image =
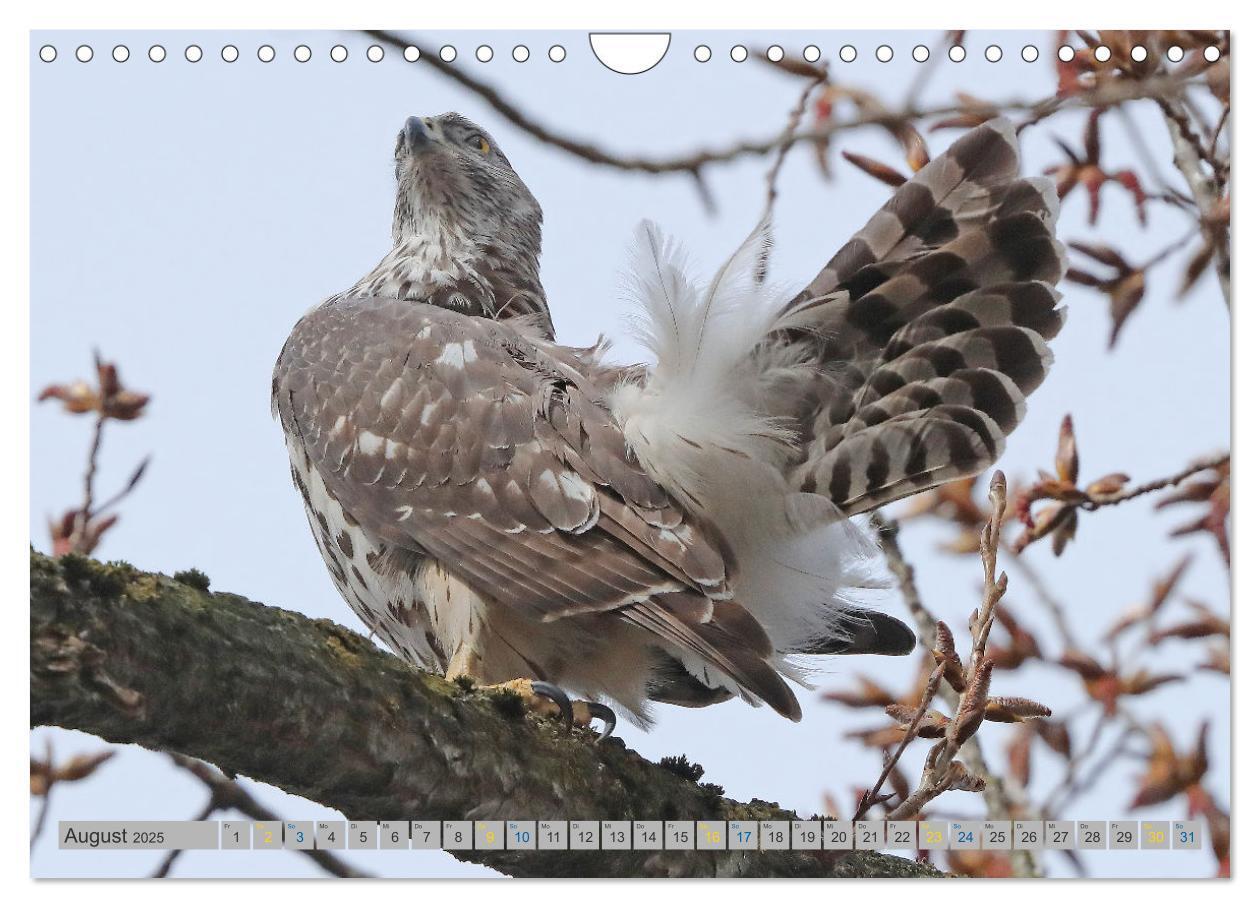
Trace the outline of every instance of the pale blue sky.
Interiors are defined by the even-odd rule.
[[[543,275],[560,339],[584,345],[604,331],[626,359],[637,354],[624,329],[620,279],[633,226],[647,216],[684,240],[696,264],[715,267],[757,221],[764,198],[765,160],[743,160],[708,172],[719,215],[707,216],[689,178],[631,176],[571,159],[510,127],[471,94],[390,50],[381,64],[367,62],[361,37],[331,33],[43,33],[31,38],[31,387],[87,374],[93,346],[120,364],[124,380],[155,395],[144,421],[110,428],[100,486],[111,491],[147,452],[154,464],[98,554],[169,573],[196,565],[221,589],[362,629],[329,582],[288,477],[282,438],[267,409],[273,358],[298,316],[369,269],[388,248],[394,135],[407,115],[459,110],[489,128],[545,210]],[[756,62],[731,63],[730,45],[820,46],[838,79],[899,102],[918,68],[910,47],[939,44],[937,33],[676,33],[667,59],[645,75],[618,77],[593,60],[584,32],[424,34],[427,47],[452,43],[467,66],[547,123],[622,152],[658,155],[764,136],[781,129],[801,84]],[[1048,465],[1062,413],[1074,413],[1086,478],[1123,468],[1142,480],[1230,444],[1229,321],[1210,278],[1181,305],[1171,302],[1175,272],[1169,269],[1108,354],[1106,302],[1094,293],[1066,285],[1070,319],[1054,347],[1058,361],[1001,464],[1014,477]],[[805,720],[797,725],[736,702],[700,711],[663,707],[652,733],[621,727],[628,744],[652,759],[685,752],[733,797],[774,799],[807,814],[820,810],[827,789],[846,803],[878,774],[876,758],[841,736],[880,722],[880,715],[843,710],[804,693]],[[1198,538],[1169,545],[1165,535],[1185,514],[1158,514],[1142,502],[1085,516],[1078,541],[1056,564],[1044,547],[1029,556],[1055,580],[1082,639],[1091,640],[1185,551],[1197,552],[1185,588],[1221,610],[1228,606],[1228,584],[1213,547]],[[773,278],[803,284],[886,197],[887,189],[839,160],[840,146],[897,163],[896,148],[873,128],[845,136],[832,154],[836,180],[825,184],[804,147],[790,154],[780,180]],[[57,791],[52,818],[188,818],[202,807],[203,793],[153,754],[127,747],[93,781]],[[965,63],[941,62],[923,103],[945,103],[959,90],[984,96],[1037,98],[1054,91],[1051,33],[968,33]],[[31,410],[31,534],[36,547],[47,547],[46,517],[74,503],[90,426],[46,405]],[[1223,678],[1200,675],[1131,704],[1140,717],[1163,717],[1184,744],[1205,714],[1212,717],[1212,789],[1228,801],[1229,689]],[[935,553],[948,529],[923,523],[903,536],[928,604],[961,633],[975,601],[978,563]],[[1060,234],[1069,239],[1106,236],[1137,261],[1184,233],[1184,218],[1152,204],[1149,229],[1140,229],[1127,196],[1108,186],[1100,229],[1088,229],[1080,194],[1066,203]],[[46,835],[31,856],[35,875],[132,875],[150,872],[160,854],[60,852]],[[308,875],[313,868],[288,854],[187,853],[177,875]],[[1212,864],[1206,855],[1102,854],[1087,858],[1094,875],[1203,875]],[[998,691],[1032,695],[1066,711],[1082,702],[1080,688],[1066,674],[1042,669],[999,679]],[[358,867],[381,874],[484,874],[443,854],[356,855]],[[1121,818],[1137,764],[1127,763],[1064,819]],[[835,659],[821,689],[845,687],[860,670],[901,688],[914,668],[911,660]],[[1025,140],[1026,169],[1037,172],[1058,160],[1051,134],[1078,144],[1082,118],[1073,113]],[[259,785],[259,797],[286,817],[315,820],[331,812]],[[32,733],[33,749],[51,737],[60,755],[100,746],[85,735],[41,729]],[[1150,110],[1133,113],[1157,160],[1166,158],[1167,133]],[[1106,164],[1132,166],[1118,120],[1104,125]],[[1008,599],[1031,625],[1043,624],[1032,597],[1014,576]],[[1154,665],[1189,667],[1196,651],[1172,642]],[[990,758],[1000,764],[1006,730],[984,736]],[[980,810],[975,796],[950,796],[958,815]],[[340,41],[351,51],[348,63],[331,63],[327,48]],[[701,42],[714,48],[711,63],[694,63],[690,50]],[[304,42],[315,50],[311,63],[294,63],[291,49]],[[545,48],[558,42],[570,50],[562,64],[548,62]],[[242,50],[237,63],[222,63],[217,50],[229,42]],[[1039,63],[1023,63],[1018,49],[1029,42],[1042,50]],[[277,48],[277,60],[264,66],[254,52],[264,42]],[[492,63],[476,63],[472,51],[483,42],[496,50]],[[145,50],[155,42],[167,47],[166,62],[151,64]],[[836,55],[846,42],[859,50],[858,62],[843,65]],[[1006,51],[1000,63],[985,62],[982,50],[994,42]],[[1181,805],[1164,805],[1141,815],[1175,819]],[[93,44],[93,63],[75,62],[74,46]],[[55,64],[37,61],[43,43],[59,48]],[[874,48],[893,45],[893,63],[875,63]],[[182,58],[190,42],[206,51],[195,66]],[[132,48],[127,64],[109,59],[116,43]],[[511,60],[516,43],[531,47],[527,64]],[[928,141],[939,152],[956,133],[936,133]],[[923,756],[916,747],[905,760],[912,776]]]

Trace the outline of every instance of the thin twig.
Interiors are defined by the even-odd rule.
[[[882,787],[906,749],[916,736],[920,722],[930,707],[938,691],[946,666],[942,663],[937,666],[928,679],[915,714],[908,723],[903,737],[896,748],[885,762],[882,772],[874,784],[864,792],[853,818],[855,822],[862,819],[874,804]]]
[[[218,810],[235,810],[256,821],[278,821],[279,817],[260,804],[240,785],[206,763],[175,753],[169,753],[173,762],[204,783],[210,792],[211,800],[206,813]],[[366,875],[347,864],[327,850],[314,849],[300,852],[331,875],[339,877],[361,877]],[[173,859],[168,856],[168,862]]]
[[[146,471],[151,458],[146,456],[137,467],[122,488],[95,508],[95,513],[105,513],[118,505],[134,491]]]
[[[777,181],[792,142],[792,138],[799,126],[804,114],[809,97],[817,86],[826,81],[827,73],[824,67],[817,76],[808,81],[789,117],[780,141],[780,146],[766,177],[767,190],[765,203],[761,220],[767,232],[767,239],[771,238],[773,209],[777,198]],[[756,284],[762,284],[766,279],[769,261],[769,241],[762,251],[755,275]]]
[[[997,554],[1001,547],[1001,529],[1006,507],[1006,489],[1005,476],[997,470],[991,483],[990,498],[992,505],[990,519],[982,528],[980,534],[980,552],[984,575],[984,589],[981,606],[973,621],[972,636],[973,640],[969,673],[974,676],[983,661],[988,640],[996,614],[996,606],[1005,593],[1007,585],[1006,574],[997,574]]]
[[[1199,210],[1199,219],[1204,240],[1213,250],[1218,278],[1226,306],[1231,306],[1231,265],[1228,230],[1219,226],[1217,208],[1221,200],[1228,177],[1222,165],[1201,142],[1183,108],[1171,96],[1157,96],[1156,101],[1164,116],[1173,146],[1173,162],[1182,173]],[[1212,171],[1211,176],[1204,172],[1203,164]]]
[[[900,593],[917,627],[920,643],[930,651],[936,646],[937,618],[924,603],[915,582],[913,567],[906,558],[899,544],[899,523],[876,510],[870,514],[870,522],[877,535],[888,566],[897,581]],[[962,743],[958,755],[971,774],[985,783],[983,794],[988,816],[993,819],[1007,819],[1024,813],[1022,805],[1017,804],[1004,784],[1001,776],[990,768],[978,740],[973,736]],[[1040,870],[1035,857],[1028,851],[1016,851],[1013,867],[1020,876],[1040,876]],[[961,704],[961,697],[951,686],[936,684],[937,692],[944,700],[953,715],[957,717]],[[907,807],[905,801],[894,810],[898,813],[905,809],[907,816],[917,814],[923,805],[942,792],[930,785],[928,790],[920,792],[921,803]],[[885,779],[905,748],[901,748],[886,768]],[[1000,531],[988,541],[991,545],[1000,539]],[[882,781],[875,788],[875,798]],[[994,562],[997,554],[990,552]],[[986,566],[986,577],[991,571]],[[989,626],[993,623],[990,613]]]
[[[1068,618],[1066,608],[1054,595],[1039,573],[1022,553],[1016,553],[1008,542],[1003,542],[1003,551],[1012,556],[1008,563],[1021,575],[1024,582],[1033,591],[1035,598],[1049,614],[1059,633],[1064,649],[1073,650],[1080,649]]]
[[[1039,814],[1044,818],[1057,819],[1059,806],[1057,802],[1073,788],[1082,765],[1096,750],[1107,722],[1108,717],[1103,709],[1099,709],[1099,714],[1086,741],[1086,745],[1066,760],[1063,778],[1053,791],[1045,799]]]
[[[937,619],[924,604],[915,582],[913,567],[906,558],[899,544],[900,525],[896,520],[886,517],[879,510],[870,514],[870,523],[876,534],[887,564],[898,584],[899,592],[917,627],[917,634],[922,645],[929,646],[928,642],[935,637]]]
[[[30,844],[33,846],[45,827],[46,822],[50,807],[50,799],[52,791],[51,788],[43,796],[41,805],[33,831],[30,838]]]
[[[724,148],[704,150],[674,156],[650,157],[617,154],[588,141],[571,137],[540,123],[492,86],[397,33],[383,30],[369,30],[362,33],[372,40],[399,49],[410,49],[416,60],[471,91],[512,124],[538,140],[591,163],[626,171],[654,174],[679,173],[694,175],[709,165],[730,162],[748,156],[759,156],[776,152],[782,144],[781,133],[765,139],[739,141]],[[1032,113],[1037,121],[1064,110],[1117,105],[1125,102],[1161,96],[1190,84],[1191,76],[1159,75],[1142,81],[1114,82],[1065,98],[1054,96],[1036,100],[1014,99],[989,105],[996,111]],[[860,114],[848,119],[832,121],[816,129],[797,132],[788,145],[817,142],[840,133],[864,127],[897,125],[912,120],[947,116],[959,113],[962,108],[958,103],[896,112],[883,111]]]
[[[1084,757],[1077,761],[1077,766],[1068,783],[1043,810],[1043,817],[1052,818],[1060,816],[1068,804],[1098,782],[1102,775],[1115,761],[1121,754],[1130,737],[1141,730],[1133,725],[1126,725],[1110,748],[1102,754],[1088,772],[1082,772]],[[1101,741],[1101,731],[1111,723],[1107,721],[1108,717],[1104,714],[1101,718],[1096,733]]]
[[[1222,103],[1221,115],[1213,131],[1209,145],[1209,154],[1215,160],[1219,141],[1229,120],[1231,112],[1231,105],[1228,100]]]
[[[98,468],[98,461],[107,417],[102,410],[95,419],[83,481],[83,499],[75,519],[72,542],[76,551],[86,535],[86,530],[92,516],[94,505],[94,483]]]
[[[1128,109],[1122,106],[1117,108],[1117,114],[1142,165],[1147,172],[1148,180],[1160,186],[1162,191],[1158,193],[1147,193],[1148,198],[1159,198],[1184,210],[1188,209],[1196,213],[1195,219],[1197,222],[1197,208],[1192,199],[1183,197],[1176,189],[1165,175],[1166,171],[1157,161],[1147,142],[1147,135],[1137,124]]]
[[[43,795],[41,807],[29,842],[34,845],[45,827],[50,808],[50,799],[55,782],[53,780],[50,773],[49,783]],[[53,752],[51,738],[45,740],[46,765],[51,769],[53,765]]]
[[[1220,469],[1231,459],[1229,453],[1198,459],[1177,473],[1145,483],[1141,485],[1110,494],[1089,496],[1080,506],[1084,510],[1093,511],[1099,508],[1118,504],[1168,487],[1177,485],[1191,476],[1209,469]]]
[[[183,849],[172,849],[166,856],[162,863],[152,874],[152,878],[167,878],[175,862],[183,854]],[[206,821],[219,808],[213,795],[207,805],[195,819],[195,821]]]
[[[781,135],[778,148],[766,177],[767,195],[762,218],[768,221],[771,216],[777,196],[777,180],[786,158],[787,154],[793,143],[793,138],[803,118],[809,97],[818,85],[823,84],[827,79],[827,73],[825,69],[807,83],[790,115],[786,126]]]
[[[942,34],[935,47],[931,51],[927,62],[916,68],[916,74],[906,93],[904,102],[902,106],[904,110],[911,110],[918,106],[919,99],[947,54],[950,47],[954,42],[951,32],[947,31]]]

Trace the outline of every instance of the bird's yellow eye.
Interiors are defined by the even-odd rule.
[[[473,145],[484,155],[488,155],[490,151],[490,146],[487,140],[481,136],[477,136],[474,138]]]

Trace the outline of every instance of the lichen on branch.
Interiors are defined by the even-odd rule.
[[[742,804],[640,756],[615,738],[596,745],[594,733],[534,717],[415,669],[345,627],[169,578],[72,554],[56,560],[31,552],[31,725],[74,728],[112,741],[185,754],[338,810],[351,819],[791,819],[794,815],[762,800]],[[929,865],[871,852],[503,852],[459,852],[456,856],[516,876],[935,876]]]

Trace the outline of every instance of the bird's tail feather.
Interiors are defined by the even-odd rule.
[[[773,643],[773,655],[731,661],[740,647],[720,647],[727,662],[705,685],[752,693],[788,714],[799,708],[766,674],[766,666],[796,678],[791,654],[903,653],[914,647],[915,635],[897,619],[859,607],[851,591],[868,586],[872,544],[843,518],[988,467],[1025,413],[1025,397],[1043,381],[1051,359],[1047,343],[1064,321],[1053,286],[1064,272],[1063,250],[1054,235],[1058,199],[1049,180],[1020,178],[1015,131],[1008,122],[998,119],[969,132],[903,186],[796,298],[779,297],[758,280],[768,241],[762,224],[705,288],[689,280],[681,252],[649,224],[640,228],[631,288],[641,307],[640,335],[659,363],[644,381],[627,382],[611,396],[612,409],[633,451],[654,480],[724,533],[736,558],[733,594]],[[701,681],[721,659],[693,657],[680,662]],[[659,690],[662,700],[708,702],[674,683]]]
[[[828,496],[845,515],[859,514],[899,498],[984,470],[1000,457],[1006,438],[1024,416],[1026,398],[1044,379],[1052,358],[1046,342],[1058,333],[1064,318],[1054,287],[1065,267],[1061,244],[1054,237],[1059,202],[1050,179],[1020,177],[1015,129],[1001,118],[971,130],[899,188],[877,214],[831,260],[809,286],[784,307],[772,335],[774,345],[818,370],[809,381],[780,396],[780,412],[798,432],[798,459],[789,472],[792,487]]]

